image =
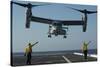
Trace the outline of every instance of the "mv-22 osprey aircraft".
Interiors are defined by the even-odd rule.
[[[15,2],[11,2],[11,5],[13,3],[23,7],[26,7],[27,8],[26,17],[26,28],[30,28],[30,21],[42,23],[50,25],[49,26],[48,38],[49,36],[51,39],[51,35],[55,35],[56,36],[60,35],[64,35],[64,38],[68,37],[66,36],[67,34],[68,28],[69,27],[64,27],[62,26],[76,25],[82,25],[83,27],[83,32],[86,32],[87,24],[87,14],[97,13],[97,11],[89,11],[85,9],[83,10],[76,9],[69,7],[67,8],[70,8],[74,10],[78,11],[84,14],[84,17],[83,15],[81,20],[64,20],[66,21],[59,20],[55,20],[44,18],[33,16],[32,15],[32,7],[42,6],[46,5],[50,5],[51,4],[47,4],[35,5],[30,4],[32,3],[24,4]],[[65,30],[66,28],[67,30],[67,31]]]

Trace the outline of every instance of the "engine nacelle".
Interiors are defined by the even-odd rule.
[[[26,14],[26,28],[30,28],[30,23],[32,14],[31,9],[32,8],[28,8]]]
[[[87,26],[87,18],[86,17],[82,17],[83,25],[83,32],[86,32]]]
[[[26,28],[30,28],[30,25],[31,17],[26,17]]]
[[[86,32],[87,27],[87,23],[85,21],[83,24],[83,32]]]

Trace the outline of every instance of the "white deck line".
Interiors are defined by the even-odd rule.
[[[67,58],[64,56],[62,56],[66,62],[71,63],[71,61]]]
[[[89,54],[86,56],[97,58],[97,55],[93,54]],[[72,54],[79,55],[83,56],[83,53],[79,53],[75,52]]]

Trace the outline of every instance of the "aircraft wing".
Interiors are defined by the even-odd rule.
[[[54,20],[50,19],[42,18],[34,16],[32,16],[31,19],[31,21],[42,23],[48,24],[52,24]],[[64,21],[58,20],[57,21],[62,23],[64,25],[83,25],[84,21],[80,20],[68,20]]]
[[[48,24],[52,24],[52,21],[54,20],[43,18],[32,16],[31,19],[31,21],[42,23]]]
[[[84,21],[80,20],[68,20],[66,21],[62,21],[60,22],[64,25],[83,25]]]

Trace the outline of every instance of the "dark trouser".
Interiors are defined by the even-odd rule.
[[[85,50],[84,51],[84,59],[87,59],[87,52],[89,51]]]
[[[30,51],[27,55],[27,59],[26,64],[31,64],[31,53]]]

